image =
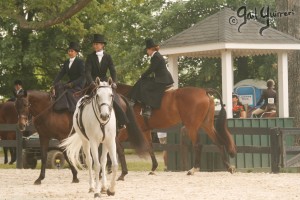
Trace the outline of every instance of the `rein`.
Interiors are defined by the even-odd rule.
[[[63,97],[63,96],[67,91],[66,89],[58,98],[47,107],[41,112],[37,115],[32,118],[37,119],[38,118],[51,108],[52,108],[55,103]],[[31,106],[30,104],[29,107]]]
[[[99,118],[99,115],[98,117],[97,113],[101,114],[101,107],[104,106],[108,106],[109,108],[109,113],[111,113],[113,105],[113,102],[114,98],[112,98],[111,103],[110,105],[106,103],[103,103],[99,105],[96,102],[98,97],[96,96],[94,97],[93,98],[92,102],[92,106],[94,113],[94,114],[96,117],[96,118],[100,125],[100,127],[103,133],[103,137],[102,141],[104,141],[105,137],[105,126],[110,120],[111,115],[109,115],[109,117],[107,121],[103,123]],[[107,87],[112,88],[109,86],[100,86],[97,88],[102,88]],[[98,109],[98,113],[97,111]]]

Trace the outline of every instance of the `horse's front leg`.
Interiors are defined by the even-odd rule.
[[[102,183],[101,192],[102,194],[106,194],[107,192],[107,183],[106,170],[107,158],[108,154],[108,150],[105,144],[103,142],[102,147],[102,152],[100,160],[102,172]]]
[[[95,177],[95,183],[96,181],[94,197],[97,198],[99,197],[100,199],[100,183],[99,179],[100,167],[99,159],[98,146],[96,142],[94,141],[90,141],[91,152],[93,159],[94,163]],[[102,166],[102,179],[106,178],[105,173],[105,168],[106,162],[104,166]],[[103,152],[102,150],[102,154],[103,156]]]
[[[8,147],[3,147],[4,155],[4,164],[7,164],[8,162]]]
[[[117,137],[116,140],[116,147],[118,155],[122,170],[122,172],[118,179],[117,178],[118,182],[120,180],[124,181],[124,177],[128,174],[128,170],[126,161],[125,156],[124,149],[121,143],[118,139]]]
[[[40,136],[40,142],[41,158],[41,170],[40,175],[36,181],[33,183],[36,185],[40,185],[41,183],[41,179],[42,181],[45,177],[45,173],[46,167],[47,156],[49,143],[49,138],[45,138]]]
[[[108,196],[112,196],[115,195],[116,176],[118,168],[117,158],[116,151],[116,144],[114,141],[107,146],[112,163],[112,173],[110,185],[109,189],[107,191]],[[102,164],[102,161],[101,162]]]
[[[16,148],[15,147],[11,147],[10,149],[9,147],[11,157],[11,161],[9,163],[10,165],[14,163],[16,160]]]
[[[157,168],[158,167],[158,163],[155,155],[153,149],[152,140],[149,144],[149,151],[148,151],[150,155],[152,163],[152,168],[148,175],[155,175],[155,171]]]
[[[89,189],[89,193],[94,192],[94,184],[93,173],[92,169],[93,161],[91,155],[91,150],[89,141],[83,141],[83,149],[82,147],[85,157],[85,162],[88,168],[89,174],[89,183],[90,187]]]
[[[155,155],[153,150],[152,139],[151,131],[147,131],[145,132],[145,131],[143,132],[145,136],[147,141],[148,141],[149,146],[149,150],[148,151],[151,158],[152,164],[151,173],[150,171],[148,175],[155,175],[155,170],[157,169],[158,165],[158,163]]]
[[[66,151],[63,151],[63,152],[65,159],[69,165],[71,169],[71,171],[73,176],[72,183],[79,183],[79,180],[77,176],[78,172],[77,171],[73,165],[70,161],[67,155]]]

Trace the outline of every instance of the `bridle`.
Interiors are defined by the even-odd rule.
[[[92,102],[92,106],[93,110],[98,122],[99,122],[101,130],[102,130],[104,136],[103,139],[104,141],[105,135],[105,130],[104,128],[106,124],[110,121],[111,113],[113,106],[114,96],[112,96],[110,104],[106,103],[101,103],[100,105],[97,103],[99,98],[97,94],[93,97]],[[101,117],[99,117],[101,114],[101,107],[104,106],[108,106],[109,110],[109,115],[108,119],[104,122],[102,122]],[[98,85],[97,90],[100,88],[111,88],[112,90],[111,86],[99,86]]]
[[[29,120],[30,116],[30,114],[29,110],[31,106],[31,104],[26,101],[26,104],[23,104],[24,108],[27,108],[28,109],[28,113],[27,116],[23,114],[19,114],[19,111],[18,114],[18,119],[23,119],[25,122],[25,126],[27,126],[32,123],[30,122],[33,120]],[[17,97],[17,99],[20,98],[22,98],[23,103],[24,101],[23,97]],[[16,101],[15,104],[16,106]]]
[[[51,108],[52,108],[55,103],[63,97],[67,91],[65,91],[54,101],[52,101],[52,103],[47,107],[35,116],[31,117],[31,112],[29,110],[31,106],[31,105],[28,101],[27,99],[26,105],[23,106],[26,108],[28,108],[28,113],[27,117],[26,115],[18,115],[18,117],[22,119],[22,118],[25,119],[27,118],[27,120],[25,120],[25,122],[26,126],[27,126],[32,123],[33,118],[35,120],[36,120],[49,110]],[[22,98],[24,102],[24,97],[17,97],[17,99],[20,98]],[[52,96],[50,94],[50,99],[52,100]],[[31,120],[28,119],[31,118]]]

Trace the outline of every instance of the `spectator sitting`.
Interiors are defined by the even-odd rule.
[[[239,100],[238,96],[235,94],[233,94],[232,97],[232,102],[233,118],[246,118],[246,114],[245,107]]]

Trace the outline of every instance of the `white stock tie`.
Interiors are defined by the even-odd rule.
[[[75,58],[70,58],[69,63],[69,69],[70,69],[73,62],[74,62]]]
[[[101,62],[103,55],[103,51],[99,51],[101,52],[96,52],[96,54],[98,57],[99,64]]]

